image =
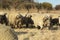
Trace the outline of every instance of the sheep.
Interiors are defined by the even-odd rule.
[[[10,13],[9,15],[8,13],[8,17],[9,23],[7,24],[13,28],[17,28],[16,20],[17,21],[16,19],[17,15],[20,15],[16,13],[14,14]]]
[[[0,23],[3,24],[8,25],[8,21],[9,22],[6,15],[8,14],[6,13],[5,13],[1,15],[0,13]]]
[[[43,24],[44,28],[47,27],[50,29],[51,28],[51,24],[52,16],[50,15],[46,15],[43,19]]]

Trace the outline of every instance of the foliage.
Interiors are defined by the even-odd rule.
[[[58,10],[60,10],[60,5],[56,5],[55,9]]]
[[[42,2],[43,8],[44,9],[51,10],[52,8],[52,4],[48,3],[49,2],[44,2],[43,4]]]
[[[41,4],[37,3],[36,4],[36,8],[38,9],[42,9],[42,4],[40,3]]]
[[[0,4],[4,10],[5,9],[8,8],[9,9],[13,8],[17,9],[26,8],[28,10],[31,8],[37,8],[39,10],[40,9],[44,9],[51,10],[52,8],[52,4],[51,4],[47,2],[41,3],[37,3],[32,0],[2,0],[2,3]]]

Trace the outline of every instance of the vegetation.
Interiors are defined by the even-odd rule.
[[[37,3],[36,3],[36,7],[38,10],[38,12],[41,8],[42,10],[42,4],[40,3],[41,4]]]
[[[55,9],[58,10],[60,10],[60,5],[56,5]]]
[[[42,3],[43,10],[44,9],[51,10],[52,8],[52,4],[46,2]]]
[[[0,8],[5,9],[9,9],[14,8],[15,9],[19,9],[19,10],[23,8],[24,10],[24,8],[28,10],[28,12],[30,8],[37,8],[39,12],[40,9],[50,10],[54,9],[53,8],[52,4],[47,2],[39,3],[35,2],[32,0],[1,0],[0,3]],[[55,9],[58,10],[60,9],[60,5],[56,5]]]

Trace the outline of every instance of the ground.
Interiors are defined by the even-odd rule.
[[[18,40],[60,40],[60,30],[45,30],[35,29],[37,28],[32,29],[26,28],[27,29],[21,28],[23,29],[14,29],[18,37]]]
[[[39,30],[38,29],[35,29],[33,28],[33,29],[26,28],[25,30],[23,27],[22,29],[14,29],[18,37],[18,40],[60,40],[60,30],[41,30],[39,29]],[[38,24],[38,22],[42,22],[42,20],[41,20],[44,16],[46,16],[46,14],[48,15],[52,15],[53,18],[58,18],[58,16],[60,16],[60,10],[56,12],[56,11],[52,11],[51,13],[41,12],[40,10],[39,13],[35,12],[34,10],[31,10],[32,12],[28,13],[28,14],[31,14],[32,15],[32,18],[34,20],[35,25]],[[5,12],[8,13],[7,16],[9,18],[10,22],[14,23],[14,20],[13,19],[15,18],[16,14],[20,13],[19,14],[21,14],[25,16],[27,14],[27,12],[24,10],[24,11],[22,10],[22,12],[21,11],[16,11],[16,10],[9,10],[9,11],[7,10],[2,11],[3,12],[5,13]],[[23,13],[23,12],[25,12]],[[0,11],[1,12],[1,11]]]

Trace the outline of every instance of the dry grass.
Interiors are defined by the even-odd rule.
[[[32,29],[15,29],[15,31],[18,36],[18,40],[60,40],[60,30],[44,30]]]
[[[60,40],[60,30],[44,30],[32,29],[14,29],[17,35],[19,40]],[[57,17],[60,16],[60,13],[59,15],[60,12],[56,12],[54,13],[55,12],[49,13],[40,13],[42,12],[36,13],[32,13],[36,11],[32,10],[31,10],[29,14],[30,14],[34,17],[31,18],[34,20],[35,24],[38,24],[38,22],[41,22],[43,17],[47,14],[52,15],[54,19],[55,18],[59,18]],[[18,13],[22,13],[20,14],[24,15],[28,12],[23,10],[17,11],[12,9],[11,11],[5,10],[4,11],[0,10],[0,12],[7,12],[9,14],[7,16],[10,21],[10,22],[14,23],[15,18]]]
[[[18,38],[14,30],[12,30],[9,26],[3,25],[0,24],[0,40],[18,40]]]

